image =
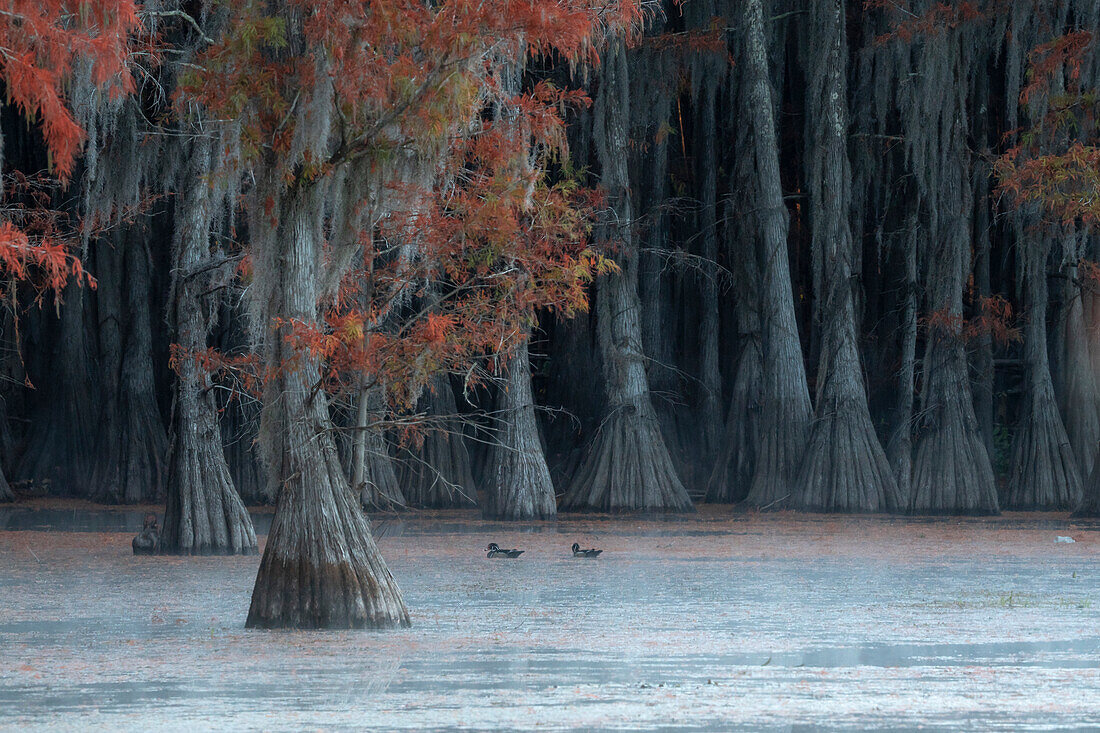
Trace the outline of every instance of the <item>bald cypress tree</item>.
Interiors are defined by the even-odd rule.
[[[845,4],[842,0],[821,0],[812,4],[808,21],[809,45],[809,175],[815,258],[823,270],[819,298],[823,327],[817,385],[816,412],[796,490],[795,505],[816,511],[893,511],[903,504],[869,414],[857,340],[859,332],[853,278],[856,251],[850,225],[851,197],[851,169],[847,152],[848,118],[847,110]]]
[[[966,24],[928,35],[913,44],[913,79],[901,102],[910,162],[920,187],[928,221],[929,241],[924,253],[926,304],[929,325],[923,362],[922,418],[920,422],[909,508],[913,513],[970,514],[996,514],[999,509],[992,468],[974,413],[962,327],[964,288],[970,267],[972,206],[967,138],[967,81],[974,68],[974,30]]]
[[[783,199],[779,167],[779,148],[776,130],[774,94],[770,79],[763,0],[745,0],[743,19],[745,39],[743,58],[745,80],[743,102],[752,129],[753,152],[756,168],[756,203],[760,242],[762,351],[763,385],[759,422],[760,441],[754,467],[754,478],[745,502],[757,507],[775,507],[796,496],[795,479],[805,447],[812,414],[795,313],[787,250],[788,215]]]
[[[596,290],[597,339],[606,387],[607,413],[563,499],[562,509],[615,511],[632,510],[690,511],[692,504],[674,466],[658,423],[649,390],[640,326],[640,304],[637,291],[638,253],[634,242],[632,201],[627,170],[627,134],[629,117],[629,75],[623,40],[612,39],[603,57],[593,119],[593,139],[601,172],[600,182],[608,197],[609,210],[602,225],[605,238],[612,244],[621,272],[600,277]]]

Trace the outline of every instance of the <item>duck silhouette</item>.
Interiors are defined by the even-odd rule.
[[[573,543],[571,549],[574,557],[580,557],[591,558],[596,557],[603,551],[599,549],[581,549],[578,543]]]
[[[489,543],[487,547],[487,558],[516,558],[525,551],[522,550],[514,549],[502,549],[495,543]]]
[[[159,529],[156,515],[152,513],[147,513],[144,518],[142,531],[132,540],[132,549],[134,555],[151,555],[155,554],[159,544]]]

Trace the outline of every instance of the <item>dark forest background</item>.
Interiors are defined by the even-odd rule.
[[[1015,194],[1011,181],[1026,161],[1094,144],[1100,57],[1091,41],[1100,24],[1098,0],[1011,0],[981,3],[695,0],[649,8],[646,32],[632,44],[611,41],[598,68],[578,69],[544,59],[527,63],[517,84],[548,80],[583,87],[595,102],[569,116],[570,166],[608,194],[595,234],[621,269],[594,282],[589,311],[571,319],[542,313],[528,345],[494,381],[468,388],[464,373],[440,374],[420,399],[421,430],[410,440],[376,386],[335,396],[329,408],[344,471],[369,510],[479,505],[491,517],[538,518],[563,510],[686,510],[702,502],[820,511],[988,514],[1011,508],[1100,512],[1100,492],[1089,487],[1100,441],[1100,242],[1087,216],[1068,216]],[[230,355],[250,352],[248,288],[232,238],[247,240],[249,228],[212,220],[213,236],[201,262],[179,259],[194,192],[179,184],[210,150],[176,140],[158,122],[159,91],[146,86],[135,99],[87,114],[88,150],[71,184],[52,204],[77,216],[126,210],[77,246],[96,287],[67,286],[61,303],[24,293],[3,309],[0,397],[0,499],[49,494],[113,503],[163,502],[171,476],[170,454],[205,431],[218,431],[231,484],[247,504],[271,501],[257,449],[260,401],[229,378],[210,381],[195,404],[182,404],[171,354],[182,333]],[[48,162],[36,129],[8,108],[2,118],[4,172],[42,170]],[[190,460],[222,477],[209,455],[194,447]],[[510,456],[537,454],[517,469]]]

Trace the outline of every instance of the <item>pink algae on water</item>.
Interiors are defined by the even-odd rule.
[[[730,514],[727,508],[706,508],[695,516],[671,518],[585,517],[518,525],[483,522],[472,512],[437,512],[375,518],[380,547],[414,615],[412,629],[386,632],[255,632],[242,629],[259,558],[133,557],[127,531],[71,531],[55,520],[48,531],[0,531],[0,728],[167,729],[440,729],[745,728],[777,726],[1003,728],[1100,724],[1100,546],[1096,526],[1049,514],[1012,514],[997,518],[928,520],[875,517]],[[489,541],[526,550],[517,560],[489,560],[483,550]],[[605,550],[597,560],[574,559],[568,549],[574,541]],[[1056,535],[1073,536],[1074,544],[1054,543]]]

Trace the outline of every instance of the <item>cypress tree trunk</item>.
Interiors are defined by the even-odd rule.
[[[194,143],[182,190],[176,203],[175,234],[172,244],[174,278],[170,317],[182,358],[178,359],[168,464],[166,512],[159,550],[166,554],[254,554],[258,548],[251,520],[233,486],[223,450],[210,375],[187,355],[204,351],[217,307],[208,292],[215,281],[207,265],[211,256],[210,229],[214,206],[209,180],[211,150],[208,142]]]
[[[802,457],[811,417],[811,409],[795,314],[787,251],[788,218],[781,187],[779,165],[779,150],[775,127],[773,94],[770,82],[762,0],[746,0],[744,18],[746,44],[744,73],[747,77],[747,109],[753,133],[757,178],[758,213],[762,246],[762,306],[764,387],[759,428],[761,436],[753,480],[746,502],[754,506],[775,508],[795,494],[794,480]]]
[[[90,480],[94,464],[97,409],[89,366],[92,362],[86,340],[88,331],[85,326],[84,311],[87,295],[80,285],[71,284],[66,287],[57,330],[51,329],[54,338],[47,354],[43,354],[41,373],[31,375],[36,386],[29,430],[26,436],[26,449],[13,472],[16,480],[46,483],[54,495],[88,496],[92,487]]]
[[[482,515],[487,518],[514,520],[548,519],[556,517],[556,501],[554,488],[546,462],[539,433],[532,390],[528,342],[527,338],[517,347],[505,368],[505,383],[498,394],[497,409],[498,427],[495,434],[495,440],[489,451],[488,463],[484,475],[485,502]]]
[[[1025,239],[1023,224],[1017,223],[1018,256],[1020,275],[1027,309],[1024,344],[1027,379],[1023,419],[1016,432],[1006,506],[1018,509],[1058,510],[1075,508],[1081,500],[1081,481],[1076,461],[1059,414],[1048,362],[1046,317],[1048,296],[1046,267],[1048,246],[1047,238],[1040,236],[1036,242]]]
[[[321,374],[317,358],[294,352],[280,323],[316,323],[322,258],[321,201],[315,186],[304,185],[280,193],[278,226],[260,233],[254,268],[258,307],[266,331],[263,346],[264,363],[275,375],[265,383],[260,439],[269,480],[277,492],[277,506],[257,577],[246,626],[250,628],[345,628],[407,626],[410,620],[401,595],[372,538],[368,520],[347,483],[334,443],[325,393],[318,386]]]
[[[246,506],[272,503],[275,498],[267,495],[257,441],[261,407],[260,401],[245,393],[237,393],[228,398],[222,397],[219,402],[219,424],[221,431],[221,440],[233,487]],[[217,336],[216,345],[223,353],[232,354],[242,353],[249,348],[247,329],[248,316],[244,304],[235,298],[220,298],[221,303],[214,327]]]
[[[466,445],[461,421],[457,419],[458,409],[448,375],[442,374],[435,378],[428,393],[421,398],[421,407],[431,422],[424,432],[422,444],[417,447],[401,449],[399,482],[409,507],[428,508],[454,508],[475,506],[477,502],[477,494],[470,457]]]
[[[811,134],[809,175],[814,244],[822,271],[820,299],[823,333],[817,385],[817,408],[793,503],[805,509],[816,511],[867,512],[896,511],[902,503],[890,467],[871,422],[857,342],[858,332],[852,280],[856,250],[849,223],[851,170],[846,147],[848,125],[845,68],[847,58],[844,0],[818,0],[810,5],[810,86]]]
[[[608,511],[636,510],[689,511],[692,503],[678,476],[665,443],[650,396],[640,329],[640,304],[637,291],[638,255],[632,239],[633,216],[627,169],[627,134],[629,81],[623,41],[614,38],[605,52],[594,116],[594,138],[602,171],[601,182],[607,193],[611,215],[604,225],[609,239],[616,244],[614,256],[622,272],[602,277],[597,286],[597,335],[605,379],[608,412],[562,502],[562,509]]]
[[[353,435],[351,457],[351,485],[353,490],[358,491],[362,506],[366,509],[388,510],[406,506],[406,501],[400,486],[384,433],[375,423],[384,415],[385,401],[383,387],[377,384],[364,387],[359,393],[357,403],[356,429]]]
[[[960,217],[953,217],[952,224],[941,229],[930,258],[929,302],[932,310],[947,317],[945,324],[930,330],[924,361],[924,416],[914,464],[913,485],[909,508],[912,513],[943,514],[997,514],[999,509],[992,468],[974,415],[965,350],[961,328],[963,286],[969,263],[968,222]],[[945,199],[950,200],[951,192],[945,192]]]
[[[897,377],[897,403],[895,409],[893,430],[887,446],[887,453],[900,496],[906,503],[911,495],[912,477],[912,445],[915,369],[918,323],[917,317],[918,305],[916,223],[911,220],[908,232],[903,235],[905,268],[901,341],[900,367]]]
[[[1069,232],[1063,236],[1062,262],[1067,278],[1064,282],[1064,306],[1062,310],[1064,321],[1061,325],[1065,335],[1063,341],[1064,348],[1062,369],[1063,383],[1062,411],[1066,430],[1072,451],[1078,463],[1078,476],[1092,477],[1100,444],[1100,411],[1098,407],[1098,390],[1090,359],[1086,322],[1083,305],[1085,293],[1077,283],[1078,241],[1075,233]]]
[[[719,368],[719,331],[717,213],[716,105],[717,79],[705,79],[702,84],[697,112],[699,125],[696,158],[699,168],[700,202],[701,206],[698,223],[701,244],[699,282],[699,395],[695,420],[699,444],[699,455],[704,465],[712,465],[723,431],[721,380]]]
[[[119,370],[112,373],[117,385],[114,397],[105,405],[107,429],[102,432],[92,490],[94,499],[111,503],[134,503],[158,501],[165,497],[167,437],[157,403],[152,360],[151,285],[151,267],[144,241],[124,237],[122,241],[125,272],[116,271],[124,291],[126,330],[123,351],[113,356]],[[122,313],[116,313],[116,319],[123,320]]]
[[[743,500],[751,486],[760,439],[760,404],[764,381],[760,318],[760,282],[755,217],[750,213],[743,216],[749,223],[743,226],[736,226],[738,210],[751,212],[750,201],[731,199],[727,205],[727,252],[736,286],[734,311],[741,348],[730,391],[730,400],[722,443],[707,488],[707,502],[731,503]],[[746,192],[755,173],[750,154],[735,157],[730,189],[735,192]],[[740,125],[738,150],[748,144],[748,138]]]
[[[930,239],[926,261],[926,289],[930,325],[923,366],[923,409],[914,467],[910,511],[914,513],[953,514],[996,514],[999,510],[992,468],[974,413],[962,327],[964,286],[970,269],[972,200],[967,131],[966,92],[970,73],[982,73],[972,59],[974,41],[964,26],[929,35],[914,54],[917,62],[905,100],[904,118],[909,159],[928,210]]]

